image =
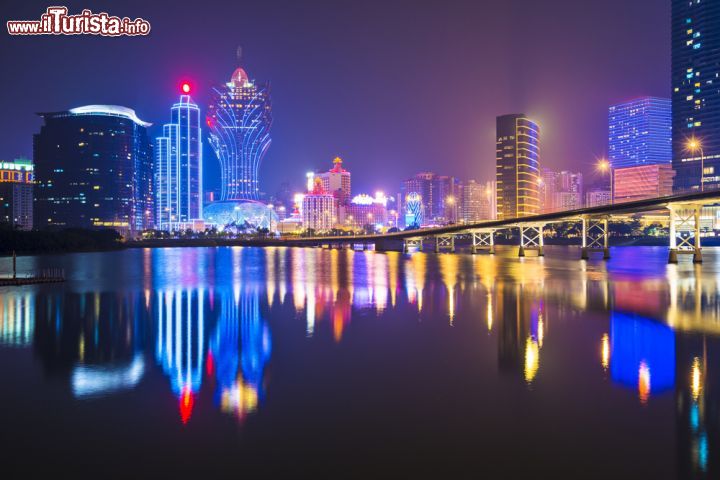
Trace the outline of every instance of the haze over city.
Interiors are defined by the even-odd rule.
[[[139,117],[154,124],[150,131],[154,137],[169,119],[168,107],[176,100],[181,79],[193,83],[193,97],[205,115],[211,86],[225,82],[237,65],[236,47],[243,46],[243,64],[252,79],[271,82],[274,120],[271,145],[261,167],[261,190],[272,195],[284,180],[300,188],[305,171],[326,169],[334,156],[341,156],[352,173],[356,191],[396,191],[400,181],[421,170],[483,181],[495,178],[495,117],[507,113],[525,113],[542,126],[541,163],[544,167],[592,172],[595,159],[607,154],[607,108],[611,104],[646,95],[669,97],[669,5],[653,0],[586,2],[559,0],[540,2],[512,1],[432,4],[420,2],[343,2],[331,1],[203,2],[202,6],[179,6],[174,2],[93,2],[92,10],[150,20],[153,29],[148,37],[102,38],[87,36],[0,37],[0,46],[6,66],[0,97],[6,112],[0,122],[6,137],[0,150],[0,158],[32,157],[32,137],[42,123],[35,112],[59,111],[88,104],[119,104],[135,109]],[[46,5],[32,2],[14,2],[4,7],[5,18],[34,19],[44,12]],[[204,148],[205,189],[217,189],[217,161],[209,148]],[[80,12],[88,3],[65,2],[71,12]]]

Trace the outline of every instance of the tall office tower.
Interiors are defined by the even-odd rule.
[[[458,210],[459,220],[462,223],[472,223],[494,219],[496,214],[495,195],[495,182],[493,181],[483,183],[478,183],[473,179],[461,185],[459,192],[459,206]]]
[[[345,170],[342,166],[343,161],[340,157],[336,157],[333,161],[333,168],[326,172],[320,173],[316,177],[320,179],[322,183],[323,190],[328,193],[332,193],[337,199],[340,205],[344,205],[349,203],[351,198],[351,175],[349,171]]]
[[[497,205],[498,219],[507,219],[537,214],[540,210],[539,185],[540,181],[539,158],[539,125],[522,114],[513,114],[496,117],[496,161]]]
[[[616,169],[613,172],[613,196],[615,202],[622,202],[645,199],[654,198],[671,195],[673,188],[673,179],[675,172],[670,164],[657,164],[653,165],[646,165]]]
[[[189,95],[190,87],[186,82],[182,87],[184,94],[180,96],[179,102],[174,104],[171,110],[171,123],[163,125],[163,134],[156,139],[156,160],[155,165],[156,221],[158,229],[167,230],[184,229],[191,221],[202,219],[202,149],[200,119],[200,111]]]
[[[716,0],[691,1],[686,0],[672,0],[672,137],[673,146],[672,150],[673,166],[676,172],[674,189],[679,192],[699,189],[701,176],[706,189],[720,188],[720,28],[720,3]],[[695,139],[694,148],[689,148],[691,139]],[[704,172],[700,171],[704,163]]]
[[[244,69],[238,66],[227,83],[212,89],[212,99],[208,107],[207,122],[210,134],[209,142],[220,163],[221,177],[221,201],[234,200],[259,200],[259,167],[271,143],[270,132],[272,118],[269,83],[260,84],[250,80]]]
[[[0,222],[22,230],[31,230],[33,225],[33,191],[34,175],[32,162],[27,159],[18,159],[8,162],[0,162]]]
[[[465,224],[478,222],[483,220],[481,213],[483,205],[483,201],[485,194],[485,190],[484,185],[478,183],[474,180],[471,180],[461,185],[459,204],[459,218],[460,222]]]
[[[560,171],[558,175],[557,180],[557,198],[555,204],[559,211],[577,209],[583,206],[583,174],[578,172]]]
[[[36,227],[105,227],[131,234],[154,225],[154,209],[152,149],[146,130],[152,124],[141,121],[132,109],[108,105],[89,105],[61,112],[38,114],[45,120],[39,134],[34,135],[34,159],[36,182],[34,223]]]
[[[416,193],[421,197],[423,205],[423,217],[424,225],[441,224],[456,221],[457,217],[456,211],[458,202],[459,190],[459,183],[454,177],[437,175],[431,172],[421,172],[403,182],[401,186],[401,197],[405,198],[412,193]]]
[[[485,182],[483,195],[481,205],[480,216],[481,220],[495,220],[497,217],[497,194],[496,183],[494,180]]]
[[[594,187],[587,191],[585,199],[585,207],[593,207],[607,205],[612,203],[612,196],[611,192],[609,188],[598,187]]]
[[[322,186],[322,182],[319,178],[315,178],[315,182],[313,190],[304,195],[302,202],[302,223],[304,228],[315,230],[317,233],[322,232],[326,232],[334,228],[337,222],[337,201],[332,193],[325,192]]]
[[[557,205],[558,179],[559,175],[556,171],[546,168],[542,168],[538,192],[539,192],[540,212],[543,213],[549,213],[557,210]]]
[[[609,129],[608,144],[609,161],[613,168],[620,168],[651,164],[670,163],[672,159],[672,121],[671,104],[670,99],[650,97],[643,97],[627,102],[609,107],[608,124]]]

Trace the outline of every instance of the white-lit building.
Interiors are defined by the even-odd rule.
[[[343,161],[340,157],[336,157],[333,161],[333,168],[329,171],[317,174],[316,177],[320,179],[324,191],[330,193],[336,197],[340,205],[348,203],[351,198],[351,175],[349,171],[345,170],[342,166]],[[311,190],[310,185],[308,190]]]
[[[0,162],[0,222],[10,225],[14,228],[29,230],[33,228],[33,186],[34,180],[33,165],[31,161],[26,159],[18,159],[8,162]]]
[[[380,228],[387,226],[394,226],[395,219],[389,217],[387,207],[387,197],[381,192],[377,192],[374,198],[366,194],[356,195],[350,202],[344,205],[339,205],[338,210],[338,226],[348,228],[358,229],[370,225]]]
[[[171,112],[171,123],[163,125],[163,134],[156,139],[155,163],[156,227],[162,230],[179,230],[192,227],[203,218],[202,198],[202,147],[199,109],[188,94],[182,94],[178,103],[173,104]],[[189,94],[189,85],[183,84],[183,91]]]
[[[333,194],[325,192],[320,179],[316,178],[313,190],[305,194],[302,200],[302,224],[304,229],[311,229],[318,233],[328,231],[336,227],[337,219],[337,200]]]
[[[610,190],[606,188],[601,188],[599,189],[593,189],[589,190],[586,194],[585,205],[587,207],[593,207],[607,205],[611,204],[612,200],[612,195]]]

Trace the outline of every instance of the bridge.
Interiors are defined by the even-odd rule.
[[[519,230],[518,255],[522,257],[529,251],[535,251],[539,257],[544,255],[543,229],[547,224],[577,222],[581,224],[582,233],[581,244],[581,259],[589,259],[591,253],[601,253],[604,259],[610,259],[608,223],[612,216],[659,211],[667,211],[669,216],[669,263],[678,263],[678,255],[692,255],[694,263],[702,263],[700,227],[700,215],[702,208],[720,203],[720,190],[715,190],[632,201],[621,203],[500,220],[487,221],[469,224],[460,224],[401,231],[391,233],[343,236],[284,237],[274,243],[287,246],[324,246],[340,248],[354,244],[374,245],[377,250],[393,250],[392,244],[402,242],[402,251],[407,252],[414,248],[422,250],[425,240],[429,238],[433,240],[435,252],[455,252],[455,237],[459,235],[472,236],[472,253],[486,252],[491,254],[495,252],[495,232],[515,229]]]

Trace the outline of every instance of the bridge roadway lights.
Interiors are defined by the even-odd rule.
[[[451,252],[455,252],[455,235],[452,234],[448,235],[439,235],[435,236],[435,253],[439,253],[443,250],[447,250]]]
[[[702,253],[700,231],[701,224],[700,219],[702,204],[686,203],[668,204],[670,215],[670,240],[669,263],[678,263],[678,254],[693,254],[693,263],[702,263]]]

